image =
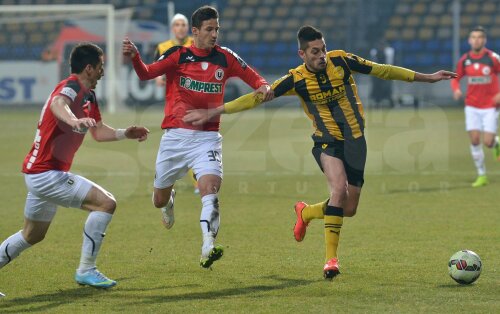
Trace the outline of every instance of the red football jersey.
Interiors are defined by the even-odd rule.
[[[132,60],[135,71],[141,80],[147,80],[165,74],[167,78],[166,89],[166,95],[165,116],[161,125],[163,129],[174,128],[182,128],[209,131],[218,131],[220,124],[220,116],[202,126],[194,126],[183,122],[182,120],[187,110],[215,108],[223,104],[224,88],[226,80],[232,77],[239,77],[250,86],[255,89],[268,83],[237,55],[229,49],[218,46],[208,50],[199,49],[194,46],[188,47],[176,46],[166,51],[156,62],[149,65],[144,64],[138,53]]]
[[[70,126],[56,118],[50,109],[51,104],[54,97],[60,95],[67,97],[71,101],[70,109],[78,119],[88,117],[95,119],[97,123],[102,120],[94,91],[87,89],[83,86],[75,75],[71,75],[67,79],[60,82],[56,87],[49,97],[42,110],[34,142],[32,148],[24,160],[22,172],[29,174],[40,173],[51,170],[69,171],[75,154],[82,143],[87,130],[73,130]]]
[[[498,78],[497,76],[500,72],[500,59],[499,55],[485,48],[480,54],[476,54],[469,52],[463,55],[458,62],[456,72],[459,76],[451,81],[452,90],[454,91],[460,88],[459,82],[462,77],[467,76],[467,90],[465,100],[466,105],[482,109],[487,108],[492,108],[497,107],[492,98],[500,92]]]

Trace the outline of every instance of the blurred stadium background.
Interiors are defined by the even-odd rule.
[[[491,185],[476,190],[469,187],[475,173],[464,128],[463,103],[453,101],[449,82],[432,84],[385,82],[358,74],[356,78],[366,110],[368,148],[367,177],[357,217],[346,221],[341,242],[342,276],[327,286],[321,276],[324,254],[323,227],[316,222],[301,245],[292,240],[293,203],[298,200],[314,203],[328,196],[324,179],[311,155],[310,125],[294,97],[284,97],[253,111],[224,117],[221,132],[224,137],[224,186],[221,192],[224,228],[218,239],[228,248],[214,271],[204,272],[199,266],[199,197],[193,193],[190,180],[176,182],[176,227],[166,233],[160,225],[159,213],[151,204],[151,181],[155,174],[154,162],[162,132],[159,125],[165,92],[153,82],[140,82],[128,63],[123,60],[120,49],[122,39],[127,35],[138,44],[145,59],[152,62],[155,44],[170,38],[169,17],[178,12],[187,16],[204,3],[215,5],[220,13],[221,33],[219,44],[232,48],[271,82],[299,64],[295,35],[300,25],[311,24],[323,30],[329,49],[343,49],[378,62],[391,62],[423,72],[454,68],[456,57],[468,50],[467,33],[477,23],[489,30],[488,47],[500,52],[500,0],[207,0],[109,0],[0,0],[0,143],[0,240],[19,230],[26,193],[19,167],[32,141],[42,105],[58,81],[68,76],[68,52],[77,41],[94,41],[106,49],[106,75],[97,87],[102,105],[115,114],[105,113],[105,121],[118,128],[134,123],[151,128],[150,140],[140,144],[128,141],[110,144],[96,143],[89,138],[78,154],[73,170],[111,190],[120,202],[99,261],[103,271],[121,282],[117,288],[109,292],[77,287],[71,277],[79,255],[83,217],[82,211],[60,210],[45,242],[0,271],[0,290],[8,296],[0,301],[0,313],[48,312],[69,313],[187,313],[500,313],[498,263],[500,238],[498,200],[499,173],[490,153],[486,155]],[[459,287],[448,277],[446,263],[452,253],[465,248],[478,252],[486,266],[478,283],[470,287]],[[231,100],[249,88],[236,79],[226,86],[226,97]],[[392,92],[377,105],[372,89]],[[417,102],[423,109],[411,110]]]
[[[75,42],[86,40],[98,42],[105,47],[114,42],[113,58],[108,58],[107,76],[97,92],[111,111],[132,106],[146,106],[163,104],[163,91],[152,82],[141,84],[123,61],[120,54],[120,42],[124,36],[129,36],[138,44],[146,60],[152,61],[154,45],[169,38],[169,18],[175,13],[181,13],[189,17],[196,8],[204,4],[215,5],[220,12],[221,32],[219,43],[235,51],[271,81],[299,64],[295,35],[301,25],[310,24],[320,28],[325,33],[328,49],[342,49],[379,62],[388,62],[421,71],[434,71],[442,68],[452,69],[460,53],[468,50],[467,35],[470,28],[479,23],[489,31],[488,47],[496,51],[500,51],[500,3],[495,0],[245,0],[187,1],[145,0],[79,1],[75,0],[2,0],[0,10],[0,106],[36,104],[41,106],[53,86],[68,73],[66,62],[69,51]],[[451,100],[451,93],[446,82],[433,85],[396,83],[385,89],[374,84],[370,78],[358,76],[361,96],[366,106],[375,105],[460,105]],[[227,98],[231,99],[248,90],[243,83],[236,81],[228,85]],[[378,101],[371,92],[373,88],[385,90],[391,97]],[[83,5],[71,10],[69,5]],[[113,82],[112,86],[106,86],[107,81]]]

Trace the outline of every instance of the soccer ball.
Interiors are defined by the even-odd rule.
[[[470,284],[476,281],[479,277],[481,273],[482,267],[482,262],[480,258],[477,254],[472,251],[468,250],[462,250],[457,252],[451,256],[448,264],[448,268],[450,277],[458,283],[461,284]]]

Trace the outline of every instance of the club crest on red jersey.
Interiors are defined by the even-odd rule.
[[[223,69],[220,68],[216,70],[215,74],[215,78],[220,81],[221,80],[224,78],[224,73]]]

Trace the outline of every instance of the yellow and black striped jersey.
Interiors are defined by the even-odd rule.
[[[182,43],[179,43],[173,39],[172,39],[159,43],[156,48],[154,56],[154,60],[158,60],[159,57],[165,52],[169,49],[175,46],[179,46],[190,47],[193,43],[193,38],[189,36],[187,36]]]
[[[335,50],[327,52],[327,66],[325,70],[317,73],[309,71],[304,64],[290,70],[288,74],[274,82],[272,86],[276,97],[287,95],[296,95],[300,98],[303,109],[308,117],[312,120],[315,131],[312,137],[317,142],[330,142],[336,140],[356,139],[363,136],[365,126],[363,106],[357,92],[357,88],[352,73],[370,74],[383,79],[395,79],[409,81],[413,81],[415,72],[399,67],[382,64],[378,64],[342,50]]]

